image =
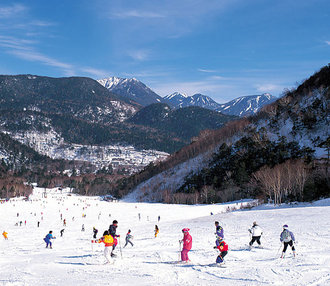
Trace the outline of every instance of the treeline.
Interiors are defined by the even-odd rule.
[[[176,192],[172,198],[166,192],[163,199],[183,203],[207,203],[222,202],[249,197],[256,197],[269,198],[275,201],[275,203],[280,203],[284,200],[296,200],[301,201],[305,199],[314,199],[323,195],[329,195],[329,183],[326,179],[325,171],[327,165],[314,160],[313,156],[314,150],[308,148],[301,148],[297,142],[287,142],[285,138],[281,137],[279,141],[275,142],[269,140],[261,134],[255,133],[254,137],[244,137],[239,140],[233,145],[222,144],[219,149],[214,155],[208,167],[204,168],[198,173],[186,177],[184,183]],[[315,184],[321,180],[325,180],[325,186],[328,186],[316,192],[309,191],[313,180],[312,178],[316,179]],[[316,174],[325,174],[317,178],[315,176],[315,169],[323,171]],[[305,188],[308,181],[309,187]]]

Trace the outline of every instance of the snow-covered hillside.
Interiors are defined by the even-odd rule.
[[[34,131],[12,134],[13,138],[26,145],[32,148],[41,154],[46,155],[54,159],[60,159],[84,161],[90,162],[98,169],[109,166],[110,163],[113,168],[125,168],[129,169],[131,173],[140,170],[151,162],[158,160],[162,160],[170,154],[164,152],[153,150],[138,150],[132,146],[113,145],[99,146],[66,143],[62,137],[53,130],[46,133],[42,133]],[[5,157],[5,153],[2,156],[0,152],[0,159]]]
[[[46,190],[47,198],[42,198],[45,190],[37,188],[29,201],[14,199],[0,205],[1,230],[8,233],[8,240],[0,239],[0,264],[2,285],[154,285],[321,285],[330,285],[330,246],[328,242],[330,235],[330,203],[329,199],[310,204],[296,205],[285,205],[279,208],[268,206],[260,206],[251,210],[231,211],[249,202],[238,202],[222,205],[170,205],[120,202],[116,203],[102,202],[95,197],[82,197],[69,194],[66,190]],[[103,244],[91,244],[92,228],[96,227],[99,231],[99,238],[108,227],[114,218],[120,222],[116,233],[121,235],[119,244],[123,247],[127,230],[132,230],[134,247],[128,246],[122,249],[122,259],[119,245],[116,250],[117,256],[113,264],[104,264]],[[214,264],[219,251],[212,249],[215,244],[214,223],[217,219],[224,228],[225,240],[230,247],[225,260],[225,267],[218,267]],[[288,224],[296,237],[297,258],[293,258],[289,248],[284,259],[279,258],[281,245],[279,239],[283,224]],[[181,228],[189,227],[193,242],[189,255],[191,262],[187,264],[178,264],[179,242],[182,237]],[[247,246],[250,239],[248,231],[253,221],[257,221],[262,228],[264,234],[261,239],[264,249],[254,247],[250,251]],[[51,229],[54,233],[53,249],[46,249],[43,239]],[[154,238],[153,232],[155,223],[159,226],[160,232],[158,237]],[[64,228],[60,215],[68,222]],[[59,233],[60,229],[66,229],[62,238]],[[85,231],[80,231],[84,223]],[[39,220],[40,228],[36,227]]]
[[[271,104],[266,106],[254,116],[243,118],[225,127],[198,139],[182,152],[175,155],[168,160],[174,164],[168,164],[168,168],[153,173],[153,177],[149,176],[147,180],[139,182],[133,190],[135,196],[144,201],[164,201],[164,196],[170,196],[177,193],[181,187],[186,189],[180,189],[182,194],[186,193],[193,194],[192,190],[186,191],[190,184],[189,179],[196,175],[193,179],[205,181],[200,171],[204,168],[204,175],[217,164],[222,165],[221,161],[230,158],[228,154],[218,158],[212,157],[212,153],[218,153],[220,145],[224,144],[235,148],[229,152],[243,158],[242,154],[247,153],[249,146],[243,142],[245,137],[252,142],[265,142],[266,146],[273,144],[283,144],[280,142],[287,142],[293,146],[296,152],[300,149],[310,152],[311,158],[322,159],[327,158],[327,146],[326,141],[330,134],[329,123],[329,91],[323,85],[319,88],[319,73],[309,79],[314,80],[315,84],[308,83],[310,91],[306,93],[307,87],[298,87],[298,91],[293,91]],[[214,188],[211,180],[207,186],[214,190],[224,193],[224,189],[218,186]],[[227,169],[223,170],[225,175],[220,181],[231,180],[231,173],[237,168],[226,175]],[[202,150],[194,156],[185,156],[195,148]],[[245,189],[247,187],[240,185],[237,180],[235,187]],[[297,154],[287,156],[286,160],[296,158]],[[242,163],[246,166],[250,164],[248,160]],[[207,145],[209,141],[216,143]],[[198,193],[202,193],[202,189],[198,189]],[[266,154],[264,160],[270,157]],[[264,96],[271,98],[269,94]],[[203,150],[201,145],[206,146]],[[257,170],[253,170],[250,175]]]
[[[276,99],[275,97],[268,93],[265,93],[261,95],[256,95],[246,96],[240,97],[219,106],[216,110],[222,113],[227,114],[241,116],[246,116],[251,115],[256,113],[265,105],[270,103]]]

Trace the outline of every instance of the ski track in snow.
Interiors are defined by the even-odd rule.
[[[117,203],[101,202],[95,197],[68,196],[65,189],[62,193],[56,189],[48,190],[47,199],[40,198],[43,190],[36,187],[31,201],[27,202],[17,199],[0,205],[0,230],[8,232],[9,240],[0,239],[0,285],[148,285],[214,285],[218,283],[225,285],[330,285],[330,215],[330,200],[328,199],[319,204],[284,208],[258,208],[251,210],[222,213],[224,206],[219,204],[190,206],[147,203]],[[99,229],[99,237],[108,227],[114,218],[120,222],[117,233],[121,235],[121,246],[123,247],[127,230],[132,229],[134,247],[128,246],[122,249],[123,259],[120,258],[120,249],[119,244],[116,250],[117,257],[112,264],[104,264],[103,244],[91,244],[93,226]],[[225,240],[229,245],[229,250],[224,267],[215,266],[215,260],[219,252],[213,249],[215,240],[214,231],[214,220],[219,220],[225,231]],[[289,247],[285,259],[279,259],[280,249],[279,235],[284,223],[288,224],[298,240],[296,245],[297,257],[293,258]],[[178,240],[182,238],[181,229],[188,226],[193,239],[193,249],[188,253],[192,262],[188,264],[177,263],[179,248]],[[265,248],[256,248],[248,249],[249,235],[248,231],[253,221],[257,221],[263,229],[264,235],[261,240]],[[53,242],[53,249],[46,249],[42,238],[52,229],[57,238]],[[64,235],[61,239],[59,232],[63,227],[60,217],[61,212],[67,221]],[[160,227],[159,238],[152,237],[155,223]],[[14,225],[20,220],[24,221],[22,227]],[[86,232],[80,231],[84,223]],[[37,229],[37,221],[42,222]],[[157,222],[158,214],[162,219]],[[141,222],[137,217],[141,213]],[[81,215],[86,213],[86,219]]]

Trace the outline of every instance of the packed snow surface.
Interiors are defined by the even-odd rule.
[[[330,200],[324,200],[312,204],[288,205],[277,208],[265,205],[249,210],[225,212],[229,208],[238,207],[248,202],[234,202],[230,204],[202,205],[188,206],[145,203],[109,202],[101,201],[96,197],[85,197],[72,195],[66,190],[51,189],[46,191],[47,198],[42,198],[45,189],[36,188],[29,201],[14,199],[0,205],[0,230],[8,233],[9,240],[0,239],[0,285],[7,285],[330,285]],[[119,244],[116,250],[117,257],[112,264],[104,264],[103,244],[91,244],[93,226],[99,230],[99,237],[115,218],[120,222],[116,233],[121,234],[121,246],[123,247],[127,230],[132,229],[134,247],[128,246],[122,249],[122,259]],[[225,259],[225,267],[218,267],[214,263],[219,252],[212,248],[215,244],[214,224],[215,219],[224,227],[225,240],[229,245],[229,251]],[[293,258],[289,248],[285,259],[280,259],[280,245],[279,237],[283,224],[287,224],[296,237],[297,258]],[[181,229],[185,227],[190,228],[193,241],[193,247],[189,254],[191,262],[187,264],[178,264],[179,241],[182,237]],[[264,248],[254,248],[248,250],[249,235],[248,230],[256,220],[263,229],[264,234],[261,239]],[[43,239],[51,229],[54,233],[53,249],[46,248]],[[159,237],[154,238],[154,227],[156,223],[160,230]],[[67,222],[67,227],[63,226],[60,214]],[[64,236],[60,237],[59,231],[65,228]],[[80,231],[84,223],[85,231]],[[36,226],[40,220],[40,228]]]

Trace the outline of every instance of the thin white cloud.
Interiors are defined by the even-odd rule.
[[[220,76],[216,75],[213,75],[215,76],[211,76],[210,79],[215,80],[224,80],[227,78],[225,77]]]
[[[23,12],[27,10],[27,7],[21,4],[14,4],[10,6],[0,6],[0,18],[9,18],[14,17]]]
[[[109,71],[103,70],[102,69],[98,69],[91,67],[83,67],[85,68],[81,68],[81,71],[88,74],[89,75],[94,77],[98,79],[102,78],[107,77],[111,74],[113,74]]]
[[[204,73],[213,73],[218,72],[216,70],[206,69],[202,69],[201,68],[197,69],[197,70]]]
[[[326,44],[330,46],[330,41],[325,41]]]
[[[128,55],[133,59],[139,61],[143,61],[148,59],[150,55],[150,52],[148,50],[144,50],[140,49],[142,50],[132,50],[128,51]]]
[[[128,11],[118,11],[110,14],[110,18],[126,19],[127,18],[162,18],[166,17],[164,14],[148,11],[130,10]]]
[[[36,20],[32,21],[28,24],[32,26],[43,27],[45,27],[54,26],[58,24],[54,22],[46,21],[45,21]]]
[[[28,61],[37,62],[41,63],[45,65],[54,67],[62,69],[66,75],[74,75],[74,67],[70,64],[63,62],[48,56],[32,50],[26,50],[28,49],[22,50],[18,49],[10,50],[6,52],[17,57]]]
[[[276,91],[283,90],[284,87],[280,85],[274,84],[266,83],[264,84],[259,84],[255,85],[256,89],[260,92],[272,92]]]

